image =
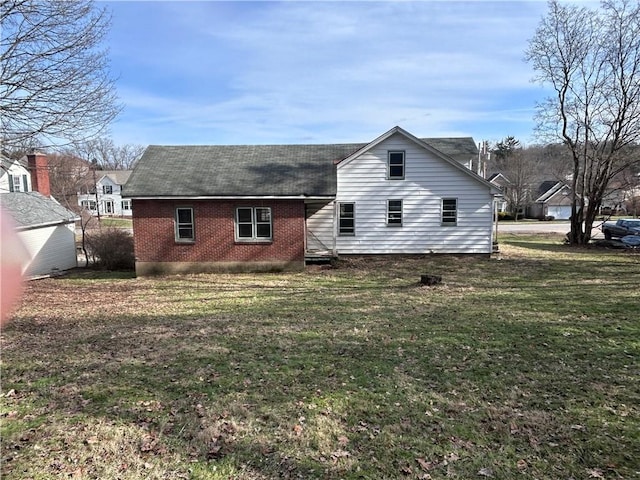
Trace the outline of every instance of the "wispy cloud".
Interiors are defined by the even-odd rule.
[[[164,2],[113,5],[115,30],[112,36],[115,68],[121,67],[120,93],[128,108],[113,133],[139,137],[138,143],[273,143],[307,141],[365,141],[398,123],[420,136],[459,134],[498,138],[515,133],[505,127],[517,127],[516,137],[530,136],[533,105],[541,90],[528,82],[532,74],[522,58],[526,43],[544,9],[544,3],[471,2]],[[138,30],[134,35],[129,28],[134,22]]]

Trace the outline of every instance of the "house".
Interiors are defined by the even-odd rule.
[[[77,267],[75,240],[75,222],[78,218],[76,214],[63,207],[50,196],[47,157],[42,154],[27,155],[27,167],[23,170],[12,170],[11,176],[14,181],[14,189],[8,192],[3,188],[0,197],[1,206],[13,219],[18,236],[30,256],[23,265],[22,273],[29,277],[45,275]],[[16,177],[20,178],[23,188],[18,190]],[[26,180],[24,171],[28,173]]]
[[[542,182],[537,191],[538,197],[528,208],[527,215],[532,218],[538,218],[553,217],[557,219],[567,220],[571,218],[572,208],[574,197],[569,186],[564,182],[553,180]]]
[[[139,275],[168,272],[182,272],[293,269],[304,268],[305,259],[318,255],[454,253],[491,254],[493,246],[494,199],[499,190],[468,168],[477,152],[473,139],[420,139],[397,126],[370,142],[361,144],[226,146],[149,146],[137,164],[123,191],[123,197],[132,199],[136,270]]]
[[[26,158],[23,160],[14,160],[4,156],[5,155],[0,155],[0,193],[19,192],[27,192],[32,190],[31,181],[31,176],[26,164]]]
[[[487,178],[488,182],[494,185],[505,195],[510,187],[511,183],[506,176],[501,173],[494,173]],[[503,197],[496,200],[496,209],[497,213],[508,213],[508,204],[507,200]]]
[[[131,174],[131,170],[118,170],[114,171],[95,171],[96,177],[95,188],[90,188],[86,193],[78,193],[77,197],[79,206],[86,209],[94,215],[131,217],[131,199],[122,199],[122,187],[127,181]]]

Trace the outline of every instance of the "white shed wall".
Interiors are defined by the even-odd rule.
[[[19,231],[18,235],[24,244],[31,258],[30,263],[23,268],[26,276],[46,275],[57,271],[68,270],[77,266],[77,258],[76,254],[74,224],[70,224],[42,227],[29,230]]]
[[[337,202],[355,202],[355,236],[337,236],[337,250],[339,254],[403,254],[440,253],[492,253],[492,197],[489,187],[427,151],[402,135],[396,134],[382,142],[369,151],[347,163],[338,165],[338,185]],[[389,150],[405,150],[405,180],[387,180],[387,154]],[[441,226],[441,198],[456,198],[458,202],[457,226]],[[403,200],[403,227],[386,226],[387,199]]]

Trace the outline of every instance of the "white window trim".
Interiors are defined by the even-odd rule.
[[[355,202],[338,202],[338,235],[341,236],[356,236],[356,206]],[[346,217],[347,219],[351,218],[353,222],[353,232],[341,232],[341,222],[342,218],[341,211],[341,205],[352,205],[353,207],[352,217]]]
[[[448,227],[453,227],[457,225],[458,221],[458,213],[459,209],[458,204],[458,199],[453,197],[446,197],[441,199],[441,225]],[[445,221],[445,212],[455,212],[454,221]],[[445,210],[445,201],[455,201],[455,209],[453,210],[449,209]],[[447,216],[446,218],[452,218]]]
[[[273,212],[271,207],[259,206],[238,206],[235,210],[235,216],[234,220],[235,226],[235,241],[239,243],[273,243]],[[244,209],[251,210],[251,219],[252,237],[241,237],[239,234],[239,228],[240,224],[248,224],[248,222],[239,223],[239,210]],[[269,229],[270,233],[269,237],[257,236],[257,226],[269,223]],[[269,222],[258,221],[257,211],[261,209],[269,210]]]
[[[387,158],[387,179],[392,180],[404,180],[406,175],[406,152],[401,150],[389,150]],[[394,154],[402,154],[402,176],[391,176],[391,156]]]
[[[174,219],[175,229],[174,233],[175,237],[175,241],[179,243],[195,243],[195,222],[194,209],[191,207],[176,207]],[[190,210],[191,222],[179,223],[179,214],[177,213],[181,210]],[[183,229],[186,225],[191,227],[192,237],[180,237],[179,233],[181,226]]]
[[[392,227],[402,227],[404,218],[403,205],[403,199],[388,199],[387,202],[386,218],[386,222],[387,226]],[[391,222],[391,213],[398,213],[398,211],[396,210],[392,212],[390,208],[390,202],[400,202],[400,208],[399,212],[400,216],[400,222]]]

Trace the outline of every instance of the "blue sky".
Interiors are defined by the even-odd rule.
[[[546,2],[432,2],[428,1],[358,2],[271,1],[193,2],[106,2],[112,14],[112,27],[107,39],[113,75],[117,77],[118,95],[126,108],[110,130],[117,144],[257,144],[360,142],[372,140],[397,124],[420,137],[467,136],[495,142],[511,134],[526,144],[533,142],[535,104],[546,95],[542,87],[530,81],[534,74],[523,58],[527,43],[546,10]]]

